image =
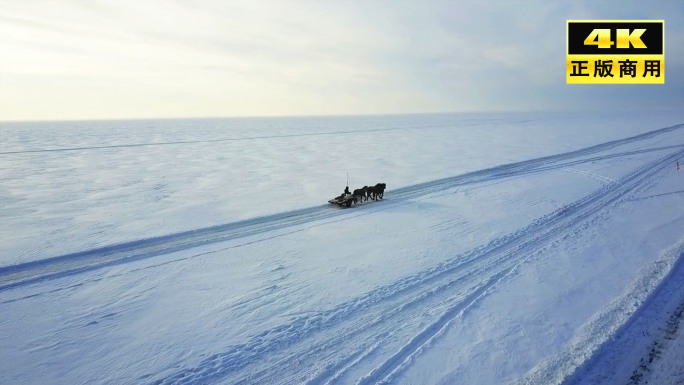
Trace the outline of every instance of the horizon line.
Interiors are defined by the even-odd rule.
[[[538,110],[487,110],[453,111],[411,112],[377,113],[321,114],[266,115],[245,115],[223,116],[181,116],[159,117],[95,118],[81,118],[83,119],[63,118],[27,119],[0,119],[0,124],[7,123],[33,123],[56,122],[95,122],[118,121],[171,120],[233,119],[272,119],[295,118],[333,118],[387,116],[432,115],[461,114],[477,114],[490,113],[494,114],[529,113],[545,113],[574,112],[578,113],[582,112],[589,113],[601,112],[610,113],[634,113],[635,111],[596,109],[586,110],[568,109],[566,110],[556,109]],[[668,108],[654,109],[648,111],[676,111],[676,109]]]

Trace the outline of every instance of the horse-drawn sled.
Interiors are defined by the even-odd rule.
[[[352,195],[353,194],[344,194],[342,195],[334,198],[328,201],[329,203],[347,207],[351,207],[352,204],[357,202],[357,198],[356,200]]]
[[[349,191],[349,186],[346,187],[344,193],[328,201],[330,204],[334,204],[345,207],[350,207],[354,204],[358,204],[370,200],[376,201],[384,198],[384,191],[386,187],[386,183],[379,183],[374,186],[365,186],[362,188],[354,190],[352,194]]]

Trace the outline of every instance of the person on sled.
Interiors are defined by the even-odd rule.
[[[342,195],[338,196],[336,199],[340,201],[343,200],[345,200],[351,198],[351,194],[347,185]]]

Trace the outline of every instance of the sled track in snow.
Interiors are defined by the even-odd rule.
[[[207,358],[194,367],[184,369],[152,382],[156,385],[206,383],[249,384],[253,383],[316,384],[351,383],[363,384],[392,383],[424,349],[441,336],[451,323],[492,291],[497,289],[497,285],[515,272],[517,267],[551,247],[558,241],[581,231],[591,222],[598,220],[640,190],[648,187],[648,183],[654,176],[670,167],[674,160],[684,156],[684,150],[680,149],[635,170],[622,180],[606,185],[593,193],[535,221],[516,232],[454,257],[436,266],[381,287],[325,311],[294,317],[285,323],[251,338],[246,343],[228,347],[225,351]],[[151,373],[146,379],[155,377]]]
[[[605,143],[570,152],[503,165],[442,179],[388,191],[390,200],[356,208],[353,213],[326,205],[308,208],[222,225],[104,247],[16,265],[0,267],[0,291],[48,279],[63,277],[109,266],[152,257],[208,244],[236,239],[317,222],[327,222],[384,209],[389,204],[394,204],[463,186],[565,168],[584,163],[644,153],[670,150],[684,147],[684,145],[676,145],[636,150],[591,157],[592,155],[624,145],[647,139],[682,128],[684,123],[628,138]]]

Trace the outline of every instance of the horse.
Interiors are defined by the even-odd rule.
[[[367,190],[369,194],[370,198],[374,200],[383,199],[384,195],[384,191],[386,187],[386,183],[379,183],[374,186],[368,187]]]
[[[383,199],[384,197],[384,191],[386,188],[386,184],[384,183],[379,183],[375,185],[376,197],[377,198]]]
[[[359,189],[355,189],[352,194],[356,201],[363,201],[367,200],[368,193],[367,188],[368,190],[368,186],[364,186],[363,188]]]
[[[375,200],[381,199],[385,197],[385,189],[387,185],[383,183],[379,183],[374,186],[373,187],[373,192],[375,195]]]

